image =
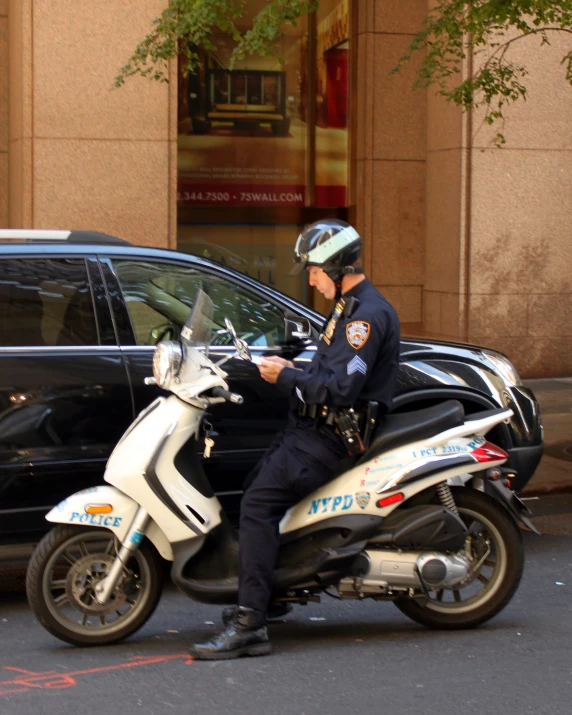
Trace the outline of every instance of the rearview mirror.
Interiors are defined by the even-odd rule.
[[[248,345],[245,340],[238,337],[232,323],[229,319],[225,317],[225,324],[228,331],[232,337],[235,348],[240,358],[244,360],[252,361],[251,353]]]
[[[309,320],[305,318],[291,315],[285,315],[285,326],[286,342],[289,343],[301,340],[311,340],[313,337],[313,329]]]

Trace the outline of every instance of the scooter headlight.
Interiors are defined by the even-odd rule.
[[[158,386],[163,387],[165,384],[178,375],[182,360],[182,350],[180,344],[170,341],[166,341],[158,344],[155,350],[153,361],[153,374]]]

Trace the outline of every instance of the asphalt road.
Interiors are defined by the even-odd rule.
[[[64,645],[43,630],[32,617],[22,593],[6,593],[0,596],[0,715],[115,713],[126,715],[184,714],[343,715],[353,712],[405,715],[409,713],[533,715],[570,713],[572,693],[572,495],[529,502],[537,515],[536,523],[544,533],[540,538],[526,532],[527,562],[522,584],[511,604],[489,624],[474,631],[444,632],[428,631],[411,622],[389,603],[341,603],[331,600],[298,608],[282,623],[271,626],[273,656],[218,663],[192,662],[185,653],[192,640],[212,634],[219,622],[219,608],[195,604],[173,590],[167,590],[155,616],[137,635],[121,645],[96,649],[79,649]]]

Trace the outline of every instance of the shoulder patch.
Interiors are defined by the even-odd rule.
[[[346,335],[348,342],[354,349],[358,350],[365,345],[369,337],[371,331],[371,327],[369,323],[364,321],[352,321],[346,325]]]

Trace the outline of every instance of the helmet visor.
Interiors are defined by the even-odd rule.
[[[294,264],[289,272],[289,276],[296,276],[300,275],[303,271],[306,265],[307,264],[298,257],[297,257]]]
[[[296,276],[300,275],[306,266],[306,262],[303,257],[304,251],[303,247],[305,242],[303,232],[298,236],[295,246],[294,251],[294,264],[289,274],[291,276]]]

